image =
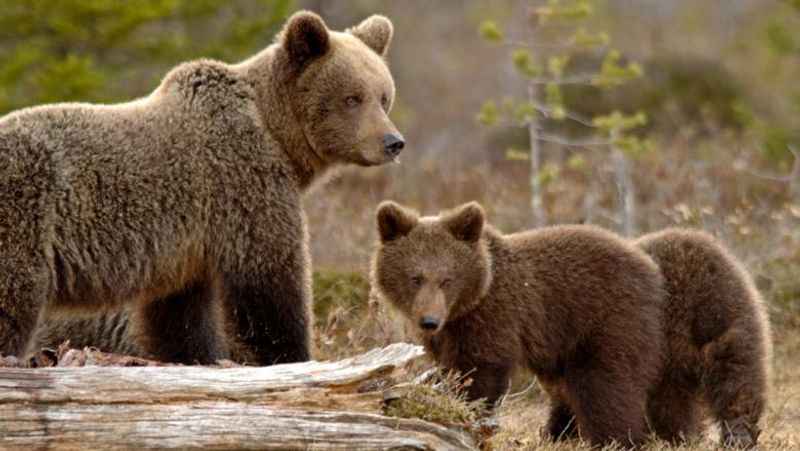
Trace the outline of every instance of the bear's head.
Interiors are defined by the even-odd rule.
[[[414,212],[394,202],[384,201],[377,210],[377,221],[380,240],[373,260],[372,280],[379,293],[408,317],[424,336],[433,336],[449,322],[472,310],[486,293],[491,282],[491,259],[486,241],[483,237],[484,223],[484,212],[481,206],[473,201],[434,217],[420,217]]]
[[[289,19],[278,38],[280,47],[287,65],[284,72],[288,78],[289,99],[295,116],[300,123],[305,138],[312,151],[324,164],[350,163],[365,166],[378,165],[396,160],[405,143],[403,138],[388,116],[395,97],[395,85],[385,60],[393,34],[393,25],[386,17],[374,15],[344,32],[331,31],[317,14],[304,11],[295,14]]]

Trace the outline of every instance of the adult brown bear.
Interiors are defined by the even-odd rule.
[[[115,105],[61,104],[28,108],[0,118],[0,353],[23,355],[41,318],[129,306],[132,335],[146,354],[167,361],[208,363],[230,355],[229,341],[236,342],[238,359],[260,364],[308,360],[309,352],[310,265],[301,194],[328,169],[339,164],[378,165],[394,160],[405,143],[387,116],[396,91],[384,58],[392,37],[391,21],[376,15],[345,32],[332,32],[314,13],[300,12],[289,19],[274,45],[236,66],[208,60],[189,62],[172,70],[152,94],[136,101]],[[228,325],[237,339],[226,340]]]

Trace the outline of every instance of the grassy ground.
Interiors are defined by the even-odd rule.
[[[800,334],[795,330],[776,334],[773,381],[764,430],[759,440],[759,450],[787,451],[800,449],[800,368],[797,364],[800,360]],[[493,450],[504,450],[533,449],[547,451],[582,451],[591,449],[588,445],[576,441],[554,444],[543,441],[540,437],[539,428],[546,422],[547,408],[546,398],[534,387],[528,394],[504,402],[498,413],[500,426],[499,432],[489,441]],[[700,441],[680,446],[671,446],[665,442],[655,441],[645,449],[651,451],[673,450],[696,451],[715,449],[717,441],[717,430],[712,426]]]
[[[323,271],[315,274],[316,347],[319,358],[339,358],[398,341],[414,341],[414,337],[401,317],[371,295],[368,280],[359,273]],[[770,290],[773,308],[773,335],[774,345],[772,385],[769,396],[769,403],[759,449],[782,451],[800,449],[800,348],[800,327],[794,310],[775,307],[782,291]],[[557,451],[575,451],[592,449],[587,445],[577,441],[555,444],[540,439],[540,428],[545,424],[547,412],[547,400],[530,375],[521,374],[515,377],[513,390],[495,414],[499,426],[494,436],[489,440],[487,448],[493,450],[531,449]],[[403,407],[405,412],[394,413],[398,416],[441,417],[452,416],[452,422],[461,423],[458,419],[466,416],[461,405],[450,400],[435,406],[416,405]],[[651,451],[672,450],[696,451],[714,449],[717,442],[717,430],[709,424],[708,433],[698,442],[676,447],[657,441],[646,448]],[[436,398],[423,386],[417,397],[428,403]],[[422,365],[412,373],[419,373],[430,365]],[[447,409],[447,405],[459,407]]]

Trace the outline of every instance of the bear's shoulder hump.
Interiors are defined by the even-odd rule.
[[[249,83],[228,65],[217,61],[203,59],[182,64],[170,71],[160,85],[159,90],[162,94],[177,96],[193,101],[202,99],[206,102],[226,104],[251,102],[255,100],[255,91]]]

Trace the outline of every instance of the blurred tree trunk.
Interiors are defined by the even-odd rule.
[[[793,163],[793,167],[792,171],[790,175],[790,193],[792,201],[796,203],[800,204],[800,150],[793,147],[788,148],[792,154],[794,159]]]
[[[629,163],[625,154],[617,146],[612,146],[612,159],[618,194],[618,216],[620,224],[621,232],[625,237],[632,237],[636,234],[635,213],[635,198],[633,182],[630,173]]]
[[[539,123],[537,115],[533,114],[528,123],[528,128],[530,144],[530,169],[531,205],[533,221],[534,227],[541,227],[547,224],[547,218],[542,199],[542,189],[540,176],[541,168],[541,144],[539,138]],[[537,86],[531,83],[528,87],[528,98],[532,105],[538,100]]]

